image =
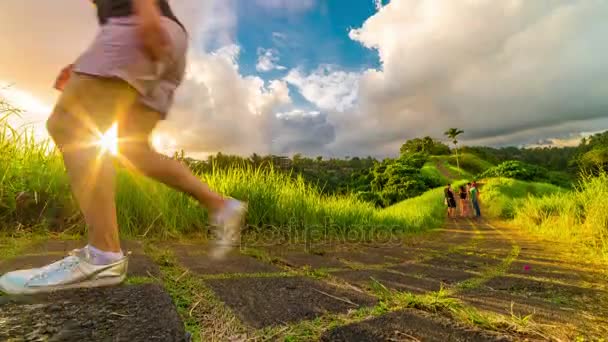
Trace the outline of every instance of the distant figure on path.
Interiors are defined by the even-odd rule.
[[[211,222],[217,229],[219,238],[214,250],[216,256],[221,257],[237,242],[247,206],[240,201],[223,197],[212,191],[180,163],[155,152],[149,144],[150,136],[157,123],[165,118],[172,104],[175,90],[181,83],[185,73],[188,38],[186,30],[172,12],[168,0],[90,0],[96,7],[100,30],[90,46],[75,63],[62,70],[54,86],[62,93],[47,123],[49,132],[62,154],[73,192],[88,227],[88,245],[74,251],[65,258],[42,268],[10,272],[0,277],[0,290],[10,294],[26,294],[73,288],[113,285],[121,283],[127,276],[128,256],[124,255],[120,245],[115,202],[115,172],[112,158],[97,144],[101,135],[117,121],[119,141],[119,159],[125,165],[180,191],[189,194],[210,211]]]
[[[463,217],[468,217],[470,209],[469,208],[469,197],[466,186],[460,186],[459,192],[460,202],[460,216]]]
[[[451,187],[451,184],[448,184],[445,190],[445,197],[448,209],[448,216],[451,218],[455,218],[456,201],[454,192]]]
[[[480,218],[481,216],[480,208],[479,203],[479,190],[477,186],[477,184],[474,180],[470,189],[470,195],[472,204],[475,211],[475,214],[476,218]]]

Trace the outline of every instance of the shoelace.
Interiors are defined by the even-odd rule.
[[[41,272],[32,277],[29,281],[39,280],[48,278],[49,274],[52,272],[70,270],[74,268],[81,262],[77,254],[83,252],[88,254],[88,252],[83,249],[75,249],[68,254],[68,256],[75,256],[78,258],[71,258],[67,260],[62,260],[56,267],[50,268],[46,267],[41,270]]]

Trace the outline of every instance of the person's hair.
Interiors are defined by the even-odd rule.
[[[460,191],[463,192],[465,191],[465,186],[463,185],[461,186],[460,187]]]
[[[447,187],[450,187],[451,185],[451,183],[449,183],[448,182]]]

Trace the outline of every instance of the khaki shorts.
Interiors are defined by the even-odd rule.
[[[61,145],[73,143],[81,145],[99,140],[101,134],[105,133],[114,123],[118,123],[118,137],[124,142],[120,143],[122,149],[139,144],[149,144],[149,136],[162,116],[159,112],[144,105],[140,102],[141,97],[138,91],[123,80],[115,78],[105,78],[75,73],[70,78],[56,104],[49,122],[52,127],[53,132],[62,137],[67,137],[68,141],[55,141]]]

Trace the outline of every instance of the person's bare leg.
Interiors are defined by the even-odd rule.
[[[115,170],[109,153],[103,153],[97,145],[101,133],[109,128],[115,115],[115,103],[122,97],[126,102],[129,96],[120,84],[83,76],[74,76],[74,84],[69,84],[64,92],[65,97],[48,120],[47,127],[50,134],[61,151],[73,194],[81,210],[88,228],[89,245],[106,252],[120,252],[120,246],[115,199]]]
[[[103,251],[112,252],[121,252],[120,245],[115,200],[115,172],[114,167],[107,153],[101,154],[98,148],[77,148],[73,150],[64,150],[63,155],[64,163],[69,177],[72,189],[88,226],[89,236],[89,244]]]
[[[101,250],[111,252],[120,252],[115,202],[115,171],[111,160],[107,154],[102,154],[98,147],[90,146],[85,146],[96,137],[85,133],[82,129],[70,128],[64,128],[58,127],[66,124],[65,115],[55,112],[48,123],[50,133],[62,152],[64,163],[69,179],[72,191],[88,226],[89,244]],[[72,133],[67,133],[67,129],[73,129]]]
[[[215,211],[222,208],[225,201],[223,197],[213,191],[190,171],[190,169],[178,161],[171,159],[152,150],[150,146],[144,146],[140,145],[129,149],[124,156],[135,168],[148,177],[152,178],[173,188],[188,194],[195,198],[201,205],[212,211]]]
[[[119,118],[118,124],[119,146],[119,154],[123,164],[136,170],[179,191],[189,194],[208,210],[211,223],[214,227],[215,242],[209,256],[215,259],[222,259],[235,247],[240,243],[241,230],[247,209],[247,204],[238,200],[224,197],[212,191],[209,187],[193,174],[187,166],[177,161],[154,151],[149,142],[151,133],[161,118],[161,114],[143,105],[137,105],[132,107],[130,112]]]
[[[139,105],[133,113],[128,114],[119,120],[118,129],[119,133],[119,150],[124,163],[128,166],[132,166],[140,172],[147,176],[165,184],[175,189],[188,194],[196,199],[201,205],[214,212],[222,208],[225,203],[225,198],[214,192],[210,188],[191,172],[187,166],[175,160],[154,151],[149,143],[150,135],[160,119],[160,115],[153,111],[147,110]]]

